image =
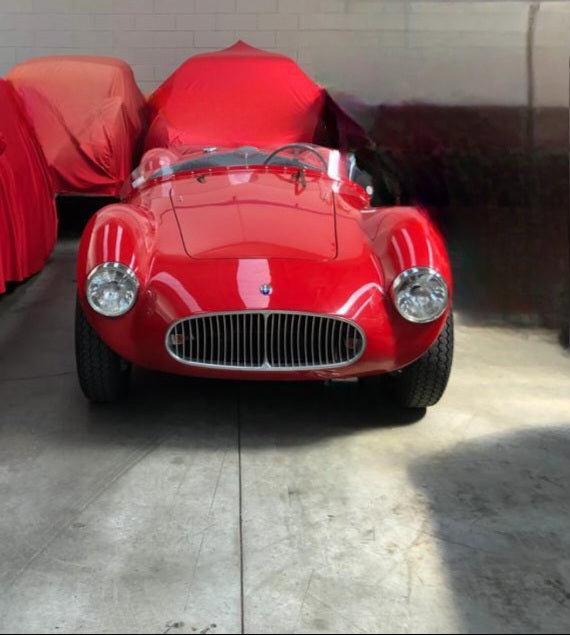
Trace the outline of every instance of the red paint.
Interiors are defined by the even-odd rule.
[[[202,184],[194,179],[180,180],[173,184],[171,196],[187,253],[194,258],[280,258],[320,261],[334,259],[337,251],[333,197],[329,181],[317,174],[306,176],[306,187],[301,187],[296,180],[295,172],[287,173],[280,171],[223,170],[207,176]]]
[[[307,169],[306,189],[293,181],[294,169],[274,166],[205,170],[149,181],[138,190],[128,190],[124,203],[104,208],[91,220],[81,242],[78,265],[79,294],[87,318],[106,343],[119,354],[137,365],[162,371],[195,376],[261,379],[318,379],[383,373],[398,369],[422,355],[438,336],[448,314],[429,324],[410,324],[397,313],[388,293],[395,276],[411,266],[430,266],[441,272],[451,288],[451,272],[443,240],[425,212],[409,207],[366,209],[363,204],[365,194],[358,185]],[[365,332],[368,346],[360,359],[353,365],[328,371],[276,372],[209,370],[181,364],[168,355],[164,342],[167,330],[176,320],[201,313],[249,309],[290,310],[341,316],[357,323]],[[134,308],[123,317],[111,319],[97,315],[87,305],[84,294],[87,273],[106,260],[118,261],[133,268],[141,284],[139,298]],[[274,292],[266,297],[259,292],[260,285],[270,282]],[[196,179],[204,173],[205,182]]]

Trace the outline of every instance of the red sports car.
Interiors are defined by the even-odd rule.
[[[445,390],[452,360],[453,333],[450,266],[442,238],[425,211],[412,207],[371,207],[370,194],[359,183],[359,172],[352,155],[306,143],[292,143],[277,147],[190,147],[177,150],[150,149],[127,185],[121,203],[104,208],[92,218],[82,238],[78,262],[78,297],[76,331],[77,366],[82,390],[92,401],[113,401],[127,394],[131,365],[190,376],[260,380],[320,380],[385,376],[402,406],[425,407],[437,402]]]

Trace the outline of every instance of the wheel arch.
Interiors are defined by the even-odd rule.
[[[448,285],[451,299],[452,287],[452,272],[444,240],[438,228],[431,218],[427,210],[416,207],[392,207],[390,208],[379,208],[366,222],[373,249],[382,266],[388,288],[399,274],[412,267],[430,267],[441,273]]]
[[[146,281],[148,273],[148,264],[152,254],[155,233],[153,224],[148,213],[141,209],[127,204],[113,204],[102,209],[91,218],[83,234],[79,248],[77,264],[77,282],[80,299],[84,297],[87,277],[94,267],[105,262],[120,262],[133,270],[142,286]]]

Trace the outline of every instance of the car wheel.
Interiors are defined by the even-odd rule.
[[[443,330],[431,348],[420,358],[408,366],[395,373],[389,375],[388,380],[392,394],[401,406],[412,408],[423,408],[437,404],[446,389],[452,364],[454,341],[453,317],[450,313]]]
[[[131,364],[124,360],[107,346],[87,321],[78,300],[76,307],[75,333],[76,363],[79,381],[82,390],[86,397],[94,402],[107,403],[118,401],[127,395],[130,381]]]

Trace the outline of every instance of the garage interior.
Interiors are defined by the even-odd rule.
[[[4,73],[18,61],[46,54],[108,54],[127,59],[147,94],[189,55],[231,44],[237,38],[291,55],[313,79],[340,90],[392,161],[407,200],[420,202],[436,214],[449,245],[455,276],[456,353],[448,390],[437,407],[410,413],[393,406],[385,394],[354,383],[268,383],[195,380],[136,370],[130,399],[117,406],[90,406],[77,386],[73,342],[76,249],[85,220],[105,201],[97,199],[59,199],[60,239],[45,270],[0,297],[0,632],[336,633],[385,632],[567,632],[570,617],[569,500],[566,486],[570,476],[570,363],[564,339],[569,318],[568,208],[568,35],[570,6],[557,2],[385,2],[378,0],[223,0],[197,1],[107,0],[4,0],[0,5],[0,69]],[[347,45],[330,50],[335,37]]]

